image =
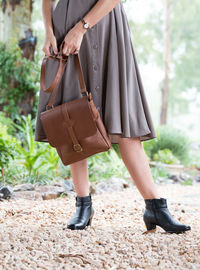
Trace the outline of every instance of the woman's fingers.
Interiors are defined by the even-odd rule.
[[[62,51],[63,53],[64,54],[68,56],[71,52],[72,48],[70,47],[65,43]]]
[[[70,52],[72,54],[73,54],[79,49],[75,46],[73,46]]]
[[[58,52],[57,46],[57,42],[55,38],[54,37],[51,43],[51,44],[53,48],[54,53],[57,54]]]
[[[68,57],[69,55],[70,54],[77,54],[80,48],[83,37],[83,33],[78,29],[74,27],[73,27],[66,35],[64,39],[64,44],[63,48],[62,53],[67,55]]]
[[[73,50],[73,48],[72,47],[68,47],[67,44],[65,47],[64,45],[63,54],[66,54],[68,56]]]
[[[79,50],[79,48],[75,46],[71,46],[71,47],[66,44],[65,45],[63,49],[63,54],[66,54],[68,57],[69,54],[73,54],[78,52]]]
[[[75,49],[72,54],[78,54],[79,50],[80,49]]]
[[[57,46],[57,42],[55,38],[56,37],[52,37],[52,38],[49,39],[49,38],[45,40],[44,45],[42,49],[45,54],[49,56],[53,53],[54,52],[56,54],[58,53]],[[53,48],[53,52],[50,50]]]
[[[43,47],[42,49],[45,54],[45,55],[50,56],[51,56],[51,45],[53,49],[53,51],[56,55],[58,52],[57,48],[57,44],[54,42],[55,43],[46,42]],[[65,42],[62,52],[63,54],[69,56],[69,54],[77,54],[79,50],[79,48],[74,46],[68,47],[68,46]]]
[[[42,49],[42,51],[46,54],[44,55],[50,56],[51,55],[50,52],[50,43],[48,42],[49,43],[45,43]]]

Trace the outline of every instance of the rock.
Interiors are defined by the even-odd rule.
[[[191,179],[191,176],[188,174],[184,172],[180,173],[180,178],[185,181]]]
[[[74,188],[73,181],[69,179],[68,180],[64,180],[64,187],[66,191],[74,191]]]
[[[200,182],[200,176],[196,175],[198,176],[194,176],[194,181],[199,182]]]
[[[149,165],[152,167],[165,168],[169,173],[179,175],[182,171],[183,173],[184,167],[184,165],[180,164],[168,164],[160,162],[151,161],[150,163],[149,161]]]
[[[3,195],[4,194],[0,193],[0,201],[4,200],[3,199]]]
[[[35,186],[35,191],[42,193],[55,193],[59,196],[60,194],[65,192],[65,188],[63,187],[58,186],[46,185],[39,185]]]
[[[47,192],[42,194],[42,198],[43,200],[47,200],[56,199],[58,197],[58,193]]]
[[[27,184],[29,183],[25,184],[16,185],[13,189],[14,192],[23,191],[27,191],[34,190],[34,188],[35,188],[33,184]]]
[[[98,183],[94,186],[94,184],[91,188],[91,189],[95,194],[99,194],[103,192],[111,192],[123,190],[125,188],[129,187],[129,183],[124,179],[120,178],[116,178],[114,177],[104,181],[102,181]]]
[[[52,186],[58,186],[62,187],[64,184],[64,179],[61,177],[58,176],[56,177],[55,178],[51,183]]]
[[[98,194],[102,193],[106,191],[111,191],[109,186],[107,182],[103,181],[98,183],[94,186],[93,185],[94,190],[94,194]]]
[[[95,194],[95,187],[96,185],[95,184],[90,182],[89,189],[90,194]]]
[[[23,197],[23,199],[32,200],[42,200],[42,194],[38,192],[34,191],[19,191],[14,193],[14,198],[16,199],[20,199],[18,198],[22,199]]]
[[[62,185],[63,186],[57,185],[36,185],[34,186],[34,190],[28,190],[25,187],[21,189],[25,189],[27,190],[22,191],[18,191],[20,187],[16,188],[17,192],[13,193],[15,194],[15,198],[22,198],[32,200],[45,200],[54,199],[58,197],[62,194],[69,196],[75,193],[72,190],[72,188],[68,187],[69,190],[68,191],[64,185],[64,181]]]
[[[165,183],[170,184],[176,184],[174,183],[177,182],[172,179],[167,179],[165,182]]]
[[[177,175],[175,174],[173,174],[169,176],[169,179],[171,179],[175,182],[183,182],[183,179]]]
[[[13,189],[9,186],[4,186],[0,187],[0,192],[2,200],[3,199],[8,199],[12,197],[13,195]]]
[[[166,179],[166,178],[158,176],[156,179],[157,183],[165,183]]]
[[[129,187],[129,185],[128,181],[122,178],[119,178],[113,177],[107,181],[109,181],[109,185],[110,184],[121,186],[122,189],[125,188]]]
[[[44,185],[39,185],[35,187],[35,190],[40,193],[41,193],[42,199],[45,200],[55,199],[63,193],[66,194],[66,192],[64,186],[60,186]]]

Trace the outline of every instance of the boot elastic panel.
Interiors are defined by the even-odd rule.
[[[91,201],[91,194],[87,195],[89,196],[82,196],[84,197],[76,196],[76,201],[81,202],[87,202]]]
[[[167,208],[167,202],[166,198],[161,198],[159,199],[145,199],[145,203],[147,208],[150,209],[165,208]]]

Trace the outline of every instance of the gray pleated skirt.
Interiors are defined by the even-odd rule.
[[[140,137],[141,141],[157,138],[149,109],[141,79],[131,39],[130,30],[127,17],[122,2],[119,2],[112,11],[105,16],[95,25],[84,34],[79,53],[80,60],[86,85],[87,91],[92,93],[93,99],[108,133],[112,143],[118,143],[118,135],[122,137]],[[58,48],[67,33],[95,4],[98,0],[59,0],[56,6],[52,12],[52,20],[54,32],[57,42]],[[55,106],[81,97],[77,71],[75,66],[74,55],[69,55],[68,61],[61,81],[56,99]],[[40,89],[37,116],[36,120],[35,141],[47,142],[40,118],[40,113],[46,110],[46,106],[50,97],[50,93],[46,93]],[[58,68],[59,62],[49,58],[47,61],[45,81],[46,87],[49,87],[54,78]]]

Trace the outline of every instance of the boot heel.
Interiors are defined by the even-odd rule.
[[[94,215],[94,213],[93,213],[89,220],[88,221],[88,222],[86,226],[90,226],[92,222],[92,219]]]
[[[90,218],[86,226],[90,226],[92,221],[92,218]]]
[[[145,222],[146,227],[148,231],[151,230],[156,229],[156,224],[151,223],[149,222]]]

